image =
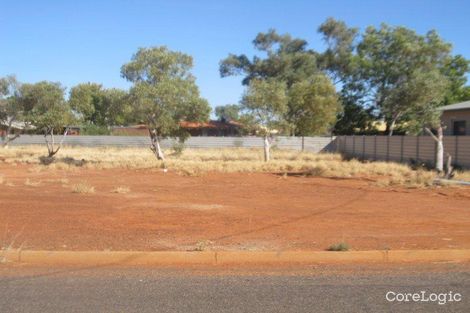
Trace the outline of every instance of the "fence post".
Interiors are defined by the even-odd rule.
[[[304,138],[306,137],[302,136],[301,145],[301,150],[303,153],[304,149]]]
[[[363,141],[362,152],[362,158],[364,161],[365,157],[365,135],[362,136]]]
[[[355,158],[355,135],[352,136],[353,144],[352,154]]]
[[[420,152],[420,136],[418,136],[420,135],[416,136],[416,162],[419,162]]]
[[[404,146],[404,137],[402,134],[401,139],[400,155],[400,162],[403,163]]]
[[[374,159],[376,162],[377,158],[377,135],[374,135]]]
[[[390,148],[389,150],[390,137],[391,136],[387,135],[387,143],[386,156],[386,160],[388,163],[389,159],[389,152]]]

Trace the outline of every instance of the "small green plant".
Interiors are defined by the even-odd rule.
[[[330,246],[327,250],[330,251],[348,251],[350,248],[348,244],[343,242],[339,242],[341,243],[334,244]]]
[[[186,146],[185,146],[184,142],[178,141],[176,141],[172,146],[173,153],[172,154],[172,155],[177,156],[181,156]]]

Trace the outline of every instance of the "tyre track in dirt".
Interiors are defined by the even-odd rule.
[[[210,241],[218,241],[227,239],[231,239],[235,237],[247,235],[256,233],[291,224],[308,219],[343,208],[358,201],[369,194],[370,192],[364,190],[361,194],[353,198],[338,204],[332,206],[327,208],[319,209],[314,212],[304,215],[287,219],[281,222],[274,223],[261,227],[244,231],[209,238]],[[195,241],[190,242],[184,244],[186,245],[195,245],[199,242]]]

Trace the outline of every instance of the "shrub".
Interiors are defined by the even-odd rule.
[[[72,192],[75,193],[86,194],[90,194],[95,193],[95,189],[94,187],[82,182],[83,183],[79,183],[72,186]]]
[[[126,186],[119,186],[115,188],[110,192],[116,193],[123,194],[130,192],[130,188]]]
[[[330,251],[348,251],[350,248],[348,244],[343,242],[335,244],[334,244],[330,246],[327,250]]]

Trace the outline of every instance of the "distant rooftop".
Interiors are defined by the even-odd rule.
[[[445,106],[438,108],[442,111],[448,111],[457,110],[470,109],[470,101],[464,101],[466,102],[457,103]]]

